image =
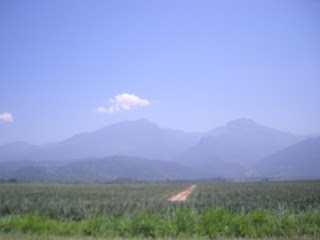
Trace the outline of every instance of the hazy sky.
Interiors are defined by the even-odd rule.
[[[0,143],[22,140],[34,143],[57,141],[79,132],[92,131],[115,122],[126,120],[144,118],[157,123],[161,126],[191,131],[208,130],[240,117],[247,117],[265,125],[298,134],[320,132],[320,1],[315,0],[217,1],[160,0],[156,1],[117,0],[113,1],[44,1],[0,0]]]

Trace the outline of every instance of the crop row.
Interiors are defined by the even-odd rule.
[[[203,209],[209,207],[224,207],[230,209],[237,210],[241,209],[248,210],[264,209],[273,210],[290,209],[298,212],[301,211],[311,210],[320,206],[320,181],[284,181],[280,182],[262,182],[222,183],[203,183],[198,185],[188,202],[193,204],[194,207],[198,209]]]
[[[288,210],[297,213],[304,211],[311,211],[320,207],[320,181],[295,181],[291,182],[266,182],[244,183],[200,183],[190,196],[186,203],[171,203],[166,200],[166,197],[189,186],[185,184],[122,184],[117,185],[95,184],[0,184],[0,216],[15,214],[23,214],[35,212],[45,213],[53,217],[69,217],[77,219],[98,213],[106,216],[129,215],[138,210],[144,210],[150,213],[156,212],[162,215],[170,215],[182,204],[188,208],[199,213],[203,210],[210,207],[221,207],[232,211],[271,210],[275,211]]]
[[[191,237],[202,236],[211,238],[224,237],[272,237],[309,236],[315,238],[320,238],[320,181],[292,181],[288,182],[223,183],[199,183],[185,203],[173,203],[166,200],[169,195],[187,188],[188,184],[121,184],[117,185],[99,184],[0,184],[0,234],[27,234],[43,236],[79,236],[108,237],[169,237],[186,236]]]

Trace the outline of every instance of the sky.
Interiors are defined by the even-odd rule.
[[[0,144],[18,141],[40,144],[59,141],[81,132],[89,132],[117,122],[144,118],[156,123],[161,127],[179,129],[187,131],[206,131],[235,119],[245,117],[267,126],[297,134],[320,133],[320,1],[314,0],[219,1],[161,0],[131,0],[97,1],[65,0],[45,1],[1,0],[0,5]]]

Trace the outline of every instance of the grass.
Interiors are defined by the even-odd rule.
[[[184,184],[143,184],[121,185],[87,184],[6,184],[0,185],[0,238],[34,238],[45,239],[49,238],[106,239],[229,239],[320,239],[320,181],[295,181],[293,182],[242,183],[211,183],[199,184],[185,203],[173,203],[166,201],[166,196],[183,189],[189,186]]]
[[[27,235],[36,235],[44,237],[51,236],[61,236],[65,237],[78,236],[88,236],[98,238],[122,237],[127,238],[137,237],[154,238],[197,237],[222,238],[242,238],[284,237],[301,236],[320,237],[320,216],[319,212],[303,212],[293,215],[292,212],[273,212],[264,210],[247,212],[242,211],[238,212],[230,211],[222,208],[218,209],[210,208],[198,214],[184,207],[180,207],[171,217],[164,217],[156,213],[151,214],[144,211],[139,211],[127,217],[122,216],[112,217],[108,217],[100,215],[94,215],[78,221],[73,220],[69,218],[51,218],[50,216],[37,213],[30,213],[22,216],[14,215],[0,218],[0,231],[3,233],[21,233]]]
[[[44,238],[47,240],[128,240],[124,238],[103,238],[77,237],[69,238],[53,237]],[[42,240],[45,239],[37,236],[0,236],[0,240]],[[316,238],[302,237],[293,237],[289,238],[261,238],[258,240],[313,240]],[[166,239],[161,238],[157,239],[152,239],[155,240],[208,240],[211,238],[203,237],[196,237],[188,238],[185,237],[181,238],[164,238]],[[150,240],[150,238],[130,238],[130,240]],[[236,239],[239,240],[255,240],[257,239],[239,238],[241,239]],[[230,239],[226,238],[222,240],[235,240],[234,238]]]

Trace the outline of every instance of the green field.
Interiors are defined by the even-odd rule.
[[[51,238],[55,239],[68,238],[98,238],[102,239],[125,238],[157,238],[205,239],[218,238],[297,238],[320,239],[320,181],[289,181],[283,182],[225,183],[199,183],[185,203],[174,203],[166,201],[167,197],[188,187],[191,184],[46,184],[34,183],[0,184],[0,238],[16,239],[21,238]]]

